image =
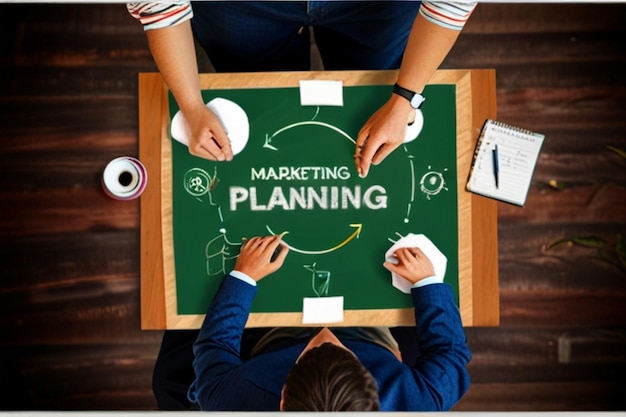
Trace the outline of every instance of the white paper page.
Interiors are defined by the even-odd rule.
[[[468,187],[471,191],[520,205],[524,205],[544,136],[539,134],[532,134],[521,131],[513,130],[490,123],[486,130],[474,164],[474,169]],[[498,151],[499,180],[496,188],[494,156],[493,152],[497,143]]]

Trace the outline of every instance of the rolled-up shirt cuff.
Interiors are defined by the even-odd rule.
[[[144,1],[127,3],[127,9],[132,16],[141,22],[145,31],[175,26],[185,21],[190,20],[193,16],[193,10],[189,1],[183,0],[177,1]]]
[[[253,286],[257,286],[256,281],[250,277],[246,274],[236,270],[232,270],[230,274],[232,276]]]
[[[437,283],[442,283],[443,281],[439,277],[433,276],[431,277],[425,278],[417,282],[410,287],[413,288],[417,288]]]

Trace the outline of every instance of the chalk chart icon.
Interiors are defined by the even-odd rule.
[[[206,107],[215,113],[225,130],[230,141],[233,155],[237,155],[246,147],[249,138],[250,126],[247,114],[238,104],[230,100],[218,97],[206,103]],[[188,125],[180,109],[172,119],[171,126],[171,134],[172,138],[189,147],[189,130]]]
[[[443,190],[448,190],[446,186],[445,180],[442,172],[435,171],[429,166],[429,171],[425,173],[422,177],[420,181],[420,189],[426,196],[430,200],[431,196],[434,196],[438,194]],[[447,171],[447,167],[444,171]]]

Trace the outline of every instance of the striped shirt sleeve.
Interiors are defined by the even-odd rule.
[[[159,29],[176,25],[192,18],[193,16],[193,11],[189,1],[154,1],[152,2],[135,2],[127,4],[127,9],[132,16],[141,22],[145,30]]]
[[[477,3],[473,1],[459,2],[427,1],[422,1],[420,8],[420,14],[429,21],[438,25],[455,30],[462,30],[474,9]]]

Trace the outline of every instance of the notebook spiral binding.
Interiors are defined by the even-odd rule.
[[[490,119],[488,119],[485,123],[485,124],[490,123],[495,126],[499,127],[520,133],[533,136],[535,133],[529,130],[507,124],[503,122],[497,121]]]

